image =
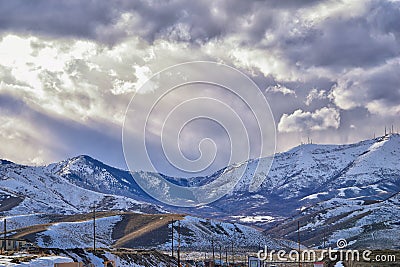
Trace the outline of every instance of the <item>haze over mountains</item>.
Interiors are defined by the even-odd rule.
[[[228,180],[239,173],[245,168],[245,174],[231,192],[217,201],[202,207],[192,208],[180,208],[164,205],[147,195],[136,183],[129,172],[114,168],[87,156],[80,156],[46,166],[40,167],[23,166],[4,160],[0,161],[0,210],[2,214],[11,218],[23,220],[23,215],[37,213],[70,215],[90,212],[94,202],[98,202],[98,209],[106,211],[124,211],[144,213],[183,213],[259,227],[275,238],[296,240],[297,220],[301,222],[300,234],[304,245],[315,247],[322,247],[324,243],[334,247],[338,238],[346,238],[351,247],[392,248],[399,248],[400,224],[398,220],[400,216],[400,135],[393,134],[348,145],[327,145],[305,144],[276,155],[269,173],[262,166],[269,159],[258,159],[234,166],[229,166],[209,177],[192,179],[169,178],[171,182],[187,186],[194,186],[206,183],[215,178]],[[253,177],[264,180],[258,188],[251,188]],[[152,176],[151,173],[137,172],[132,175]],[[254,173],[256,164],[260,164],[260,168]]]

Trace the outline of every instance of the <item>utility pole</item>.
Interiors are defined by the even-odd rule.
[[[96,204],[94,201],[93,210],[93,249],[95,255],[96,252]]]
[[[174,221],[172,218],[171,225],[171,236],[172,240],[171,255],[173,259],[174,256]]]
[[[214,265],[215,263],[215,255],[214,244],[214,240],[212,237],[212,258]]]
[[[178,262],[178,267],[182,266],[181,265],[180,260],[180,251],[181,235],[181,229],[180,220],[178,220],[178,245],[177,254],[178,260],[177,258]]]
[[[234,265],[235,264],[235,260],[234,247],[234,240],[232,240],[231,245],[232,259],[232,264]]]
[[[4,234],[3,238],[5,239],[3,241],[4,245],[3,243],[4,249],[5,252],[7,249],[6,240],[7,242],[7,227],[6,225],[7,221],[8,220],[4,219],[4,226],[3,224],[4,228]]]
[[[221,248],[221,244],[219,244],[219,254],[220,266],[222,266],[222,257]]]
[[[226,247],[225,256],[226,266],[229,266],[228,261],[228,247]]]
[[[300,238],[300,221],[298,221],[298,250],[299,254],[298,252],[299,257],[298,259],[299,263],[299,267],[301,267],[301,259],[300,261],[301,256],[300,258],[301,253]]]

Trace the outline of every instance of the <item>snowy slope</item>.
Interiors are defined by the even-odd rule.
[[[164,219],[165,215],[143,216],[139,214],[126,213],[119,213],[121,214],[102,217],[96,219],[96,248],[103,248],[121,247],[134,248],[157,248],[165,250],[171,250],[171,224],[168,218],[160,225],[160,219]],[[217,245],[218,244],[231,247],[232,241],[235,247],[250,248],[258,248],[259,244],[264,244],[271,248],[280,248],[290,246],[294,248],[297,244],[272,238],[257,230],[252,227],[189,216],[185,216],[180,218],[181,240],[181,248],[191,250],[209,248],[213,239]],[[14,228],[10,233],[15,234],[19,237],[27,238],[42,248],[72,249],[77,248],[91,248],[93,245],[93,220],[89,218],[73,221],[67,217],[60,222],[51,222],[41,226],[32,225],[36,232],[28,231],[21,229]],[[141,225],[137,225],[132,231],[127,231],[123,228],[130,224],[134,224],[141,221]],[[175,240],[175,247],[177,246],[178,226],[178,222],[175,222],[174,230]],[[130,220],[131,216],[137,216],[135,221]],[[134,231],[138,231],[136,235],[131,235]],[[120,235],[126,231],[126,235]],[[124,242],[117,242],[120,240],[124,240]]]
[[[219,244],[224,247],[229,247],[233,243],[235,247],[248,247],[257,248],[261,245],[265,245],[271,248],[280,248],[292,245],[293,248],[297,245],[295,243],[291,244],[281,241],[278,239],[272,239],[261,232],[251,227],[238,224],[227,223],[213,220],[206,219],[190,216],[186,216],[181,222],[182,232],[185,234],[181,242],[181,247],[195,248],[202,249],[211,247],[211,240],[214,240],[216,246]],[[160,246],[162,248],[171,248],[171,242],[168,242]],[[175,236],[177,236],[177,227],[175,224]]]
[[[51,226],[45,231],[37,234],[35,242],[39,247],[62,248],[66,249],[73,248],[87,248],[92,246],[93,240],[93,220],[85,220],[87,221],[71,222],[66,222],[56,223]],[[114,241],[112,238],[112,234],[115,224],[122,219],[121,216],[109,216],[111,217],[100,218],[96,220],[96,238],[97,236],[96,245],[98,247],[111,247]]]
[[[287,152],[276,155],[269,174],[265,174],[262,169],[254,175],[263,176],[264,181],[256,191],[250,193],[248,188],[252,175],[253,166],[259,161],[263,165],[263,159],[250,162],[244,176],[231,193],[209,206],[221,208],[236,215],[247,216],[271,216],[277,219],[294,215],[300,210],[326,200],[337,198],[352,200],[356,199],[363,200],[383,200],[400,191],[400,136],[396,134],[349,145],[318,145],[312,144],[302,145]]]
[[[151,199],[136,183],[129,172],[121,170],[108,166],[103,163],[88,156],[83,155],[62,161],[58,163],[50,164],[45,168],[48,172],[65,178],[72,183],[81,187],[94,191],[110,194],[116,194],[136,199],[142,199],[150,201]]]
[[[156,206],[121,196],[96,192],[82,188],[70,182],[66,179],[50,172],[47,167],[35,167],[23,166],[11,163],[0,164],[0,194],[3,198],[4,202],[13,199],[12,203],[3,208],[3,215],[9,215],[43,213],[53,213],[57,214],[70,213],[88,212],[96,201],[97,209],[112,210],[152,211],[157,212],[162,210]]]
[[[400,249],[400,243],[399,237],[400,229],[400,225],[399,221],[400,215],[400,194],[397,194],[385,200],[373,202],[358,200],[351,201],[340,198],[336,198],[321,202],[305,210],[299,214],[276,225],[267,231],[274,236],[291,239],[297,238],[297,234],[294,230],[297,226],[297,220],[301,223],[300,233],[304,244],[308,246],[323,248],[325,242],[325,247],[336,247],[336,242],[340,239],[345,239],[350,247],[355,248],[385,248]]]

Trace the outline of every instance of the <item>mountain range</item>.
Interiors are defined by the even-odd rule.
[[[400,134],[391,134],[353,144],[335,145],[304,144],[282,153],[276,154],[269,172],[267,167],[271,159],[267,158],[256,159],[240,164],[229,166],[208,177],[189,178],[167,177],[171,182],[186,186],[196,186],[208,183],[216,178],[227,183],[236,175],[244,174],[232,190],[222,198],[210,204],[193,208],[182,208],[169,206],[159,202],[148,195],[138,186],[132,176],[151,177],[153,173],[139,172],[131,173],[127,171],[114,168],[88,156],[79,156],[45,166],[24,166],[5,160],[0,160],[0,211],[2,215],[15,221],[23,221],[30,216],[30,225],[35,224],[57,223],[56,219],[39,220],[39,214],[43,218],[50,214],[68,217],[91,212],[95,201],[97,210],[105,212],[116,212],[109,216],[115,223],[110,223],[111,227],[123,219],[116,213],[155,214],[184,214],[196,216],[198,221],[206,218],[227,223],[231,225],[247,225],[263,231],[266,238],[263,242],[275,242],[276,247],[282,239],[297,241],[297,222],[300,222],[300,235],[302,244],[311,247],[336,246],[337,239],[346,238],[349,247],[360,248],[400,248],[400,224],[398,218],[400,218]],[[40,236],[45,236],[49,228],[44,228],[37,232],[34,238],[39,241]],[[251,187],[254,178],[263,182],[256,188]],[[194,219],[186,216],[184,220],[190,221],[193,226]],[[21,223],[20,228],[27,227]],[[114,238],[111,243],[119,240]]]

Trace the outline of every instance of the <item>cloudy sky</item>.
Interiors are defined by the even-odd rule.
[[[217,61],[239,69],[251,77],[262,90],[269,102],[276,122],[277,150],[284,151],[310,138],[316,143],[347,143],[371,138],[383,134],[385,125],[400,129],[400,1],[311,0],[229,1],[140,0],[92,1],[64,0],[10,1],[0,0],[0,157],[21,163],[40,164],[52,162],[81,154],[88,154],[109,164],[125,168],[121,142],[121,129],[126,108],[135,91],[152,75],[174,64],[195,60]]]

